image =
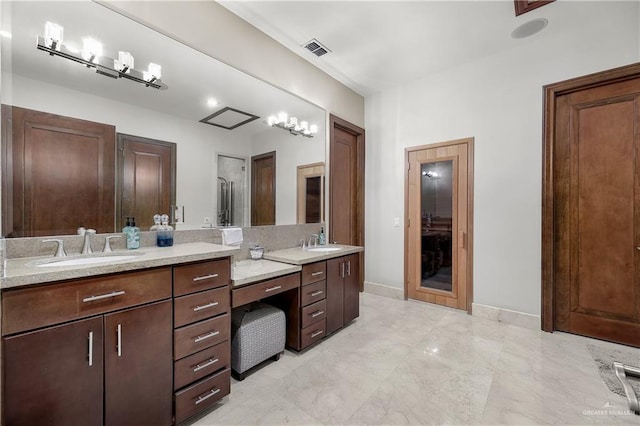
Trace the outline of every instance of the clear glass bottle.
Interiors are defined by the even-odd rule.
[[[164,214],[161,217],[161,221],[162,223],[159,228],[157,232],[157,247],[168,247],[173,246],[173,229],[168,223],[169,219],[168,215]]]
[[[135,221],[135,217],[127,218],[127,226],[122,230],[125,234],[126,238],[126,243],[127,249],[138,249],[140,245],[140,229],[136,225]]]

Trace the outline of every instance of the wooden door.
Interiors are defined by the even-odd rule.
[[[3,221],[3,232],[6,236],[19,237],[76,234],[77,227],[95,228],[98,233],[114,232],[115,127],[109,125],[26,109],[3,105],[3,121],[12,125],[12,134],[4,134],[3,151],[7,154],[2,171],[3,186],[8,192],[3,195],[3,203],[11,213]]]
[[[344,311],[343,316],[344,320],[344,324],[347,324],[359,316],[359,279],[358,275],[360,270],[359,265],[360,254],[358,253],[343,257],[343,262],[345,263],[344,292]]]
[[[342,275],[343,267],[343,258],[334,258],[326,261],[326,309],[327,313],[326,318],[326,333],[329,334],[341,328],[344,324],[344,279]]]
[[[472,274],[471,236],[472,225],[472,159],[473,139],[467,139],[407,149],[406,201],[405,246],[405,297],[470,311],[471,306]],[[425,217],[425,192],[423,181],[429,174],[431,165],[447,166],[450,171],[450,194],[446,214]],[[448,267],[448,286],[434,286],[428,278],[433,269]],[[431,251],[425,249],[427,244],[433,244]],[[434,172],[433,177],[439,177]]]
[[[553,164],[554,228],[553,246],[554,256],[555,312],[554,317],[555,329],[632,345],[640,346],[640,224],[640,77],[628,80],[574,91],[556,98],[554,160]]]
[[[329,242],[349,245],[364,246],[364,187],[365,153],[365,130],[337,117],[330,115],[330,130],[329,201]],[[364,269],[364,256],[361,252],[359,266],[360,291],[363,291]]]
[[[105,315],[105,341],[104,345],[105,357],[105,425],[168,425],[172,423],[173,371],[172,351],[173,332],[172,321],[172,305],[171,300],[112,314]]]
[[[154,224],[153,218],[155,214],[170,214],[170,205],[175,205],[176,191],[176,144],[162,141],[123,134],[118,134],[119,166],[119,196],[117,200],[117,226],[119,230],[125,225],[126,217],[131,216],[136,217],[136,225],[144,231]]]
[[[3,388],[10,392],[3,392],[4,425],[101,425],[103,416],[103,326],[101,317],[84,320],[5,338],[3,342],[3,362],[5,366],[10,365],[11,369],[5,369]]]
[[[251,158],[252,163],[251,190],[251,226],[276,225],[276,151],[268,153],[259,155]]]

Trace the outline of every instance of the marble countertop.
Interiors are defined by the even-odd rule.
[[[0,288],[4,289],[33,284],[42,283],[114,273],[212,259],[234,255],[239,252],[239,248],[203,242],[177,244],[171,247],[145,247],[135,250],[117,250],[107,255],[100,253],[95,253],[91,255],[71,255],[63,258],[45,257],[38,257],[9,259],[5,261],[5,275],[1,280]],[[115,256],[114,261],[96,264],[80,265],[54,266],[56,261],[63,261],[77,259],[104,257],[110,257]],[[49,264],[52,266],[37,266]],[[126,255],[126,259],[121,258]]]
[[[330,251],[315,251],[308,249],[302,249],[298,247],[268,252],[264,252],[263,258],[274,261],[298,265],[302,265],[315,262],[342,256],[364,251],[364,247],[356,246],[333,244],[326,244],[328,245],[316,246],[320,249],[325,248],[335,248],[338,250]]]
[[[262,259],[258,260],[244,260],[233,263],[231,274],[233,287],[238,287],[259,281],[301,271],[301,266],[267,260]]]

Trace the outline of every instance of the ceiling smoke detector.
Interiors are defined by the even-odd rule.
[[[331,52],[327,47],[321,44],[318,40],[314,38],[308,42],[303,45],[303,47],[318,57],[322,56],[330,52]]]

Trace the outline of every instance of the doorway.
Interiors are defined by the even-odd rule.
[[[155,214],[169,214],[171,205],[176,205],[176,153],[177,147],[175,143],[118,133],[117,142],[119,155],[117,162],[119,183],[117,187],[116,202],[116,229],[121,229],[126,224],[125,219],[129,216],[135,217],[137,226],[144,230],[149,229],[154,223],[153,218]]]
[[[297,167],[297,195],[296,199],[297,211],[297,224],[320,223],[324,223],[324,184],[325,166],[323,162],[301,165]]]
[[[550,85],[545,87],[545,143],[544,148],[542,266],[543,290],[542,322],[544,331],[559,330],[635,346],[640,346],[640,201],[640,63]]]
[[[252,164],[251,179],[251,226],[276,225],[276,151],[267,153],[251,157]]]
[[[217,201],[216,222],[218,226],[244,226],[246,213],[246,159],[244,158],[221,154],[217,154]]]
[[[435,144],[406,149],[407,172],[406,176],[405,205],[406,218],[405,229],[405,298],[439,304],[471,312],[472,290],[472,240],[473,198],[473,138]]]
[[[364,246],[364,181],[365,159],[365,130],[334,115],[330,115],[330,153],[329,176],[329,242],[334,243],[360,246]],[[364,280],[364,260],[362,252],[359,260],[360,279],[359,288],[363,292]]]

